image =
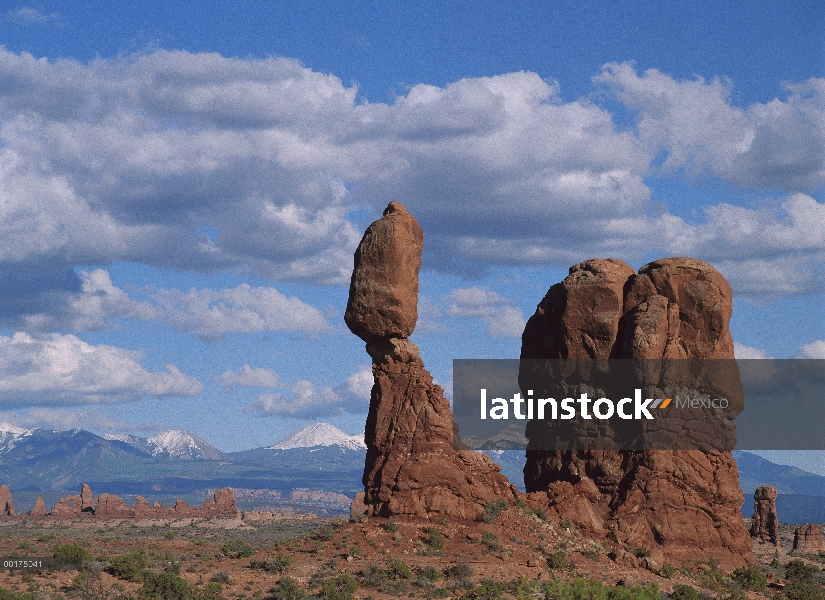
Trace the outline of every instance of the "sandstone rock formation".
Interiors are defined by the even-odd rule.
[[[777,490],[772,486],[763,486],[756,489],[754,495],[754,511],[751,524],[750,534],[752,538],[778,545],[779,541],[778,527],[779,523],[776,507]]]
[[[597,450],[585,451],[528,451],[524,474],[530,503],[593,532],[608,535],[631,555],[642,551],[652,563],[713,558],[724,566],[738,566],[755,560],[739,511],[743,501],[736,464],[729,451],[657,450],[638,452]],[[733,343],[727,326],[731,313],[731,288],[711,265],[689,258],[670,258],[648,263],[635,274],[629,265],[614,259],[592,259],[571,268],[567,279],[551,287],[524,329],[521,359],[596,359],[619,358],[648,359],[733,359]],[[528,426],[527,437],[531,437],[532,421]]]
[[[16,514],[10,489],[7,485],[2,485],[0,488],[0,516],[13,516]]]
[[[825,549],[825,545],[823,542],[823,537],[818,524],[809,524],[806,526],[800,526],[795,529],[793,544],[793,551],[800,553],[811,553],[818,552]]]
[[[419,225],[399,202],[391,202],[382,217],[368,228],[355,254],[355,262],[345,320],[349,328],[366,342],[373,364],[374,383],[365,434],[368,449],[364,474],[365,501],[369,515],[412,515],[424,517],[433,512],[471,519],[480,514],[487,503],[496,498],[514,499],[517,491],[500,472],[500,468],[485,455],[478,455],[469,450],[456,450],[453,444],[454,424],[448,402],[421,360],[417,346],[407,339],[414,329],[417,319],[418,274],[423,246],[423,234]]]
[[[202,507],[190,506],[179,498],[174,506],[167,507],[156,501],[151,507],[143,496],[136,496],[135,506],[130,506],[121,498],[115,495],[106,493],[100,494],[95,505],[91,488],[83,483],[80,496],[71,496],[59,499],[51,513],[47,513],[43,499],[38,496],[33,509],[27,515],[39,517],[74,518],[87,515],[98,518],[148,518],[165,519],[188,518],[235,518],[239,515],[233,490],[227,487],[216,491],[212,498],[207,497]],[[0,486],[0,507],[5,507],[3,515],[15,516],[14,508],[8,486]]]
[[[55,517],[68,518],[81,516],[82,496],[70,496],[68,497],[59,499],[56,505],[52,508],[51,515]]]
[[[37,496],[35,503],[35,505],[28,514],[29,516],[36,517],[46,517],[47,513],[44,501],[42,497]]]
[[[94,506],[93,495],[91,489],[89,485],[84,483],[81,489],[81,512],[88,513],[94,512]]]
[[[348,304],[345,315],[345,321],[350,330],[368,343],[393,338],[408,338],[412,333],[417,321],[418,277],[423,247],[423,231],[412,215],[399,202],[391,202],[385,210],[383,218],[376,221],[367,229],[355,253],[355,268],[352,275]]]

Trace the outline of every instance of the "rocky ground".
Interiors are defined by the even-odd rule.
[[[303,597],[336,598],[460,597],[469,598],[657,598],[662,591],[674,598],[768,598],[783,590],[784,565],[795,557],[789,553],[794,528],[781,526],[782,547],[779,552],[765,544],[757,544],[755,550],[769,585],[764,592],[745,591],[734,581],[697,556],[693,564],[630,567],[610,559],[611,548],[591,540],[565,523],[550,523],[526,508],[513,507],[489,514],[490,523],[457,519],[370,518],[357,522],[289,516],[240,520],[110,521],[83,519],[50,524],[33,519],[1,522],[0,547],[4,556],[50,557],[57,548],[84,548],[90,556],[83,571],[24,572],[0,570],[0,598],[55,600],[59,598],[149,598],[147,584],[165,570],[185,580],[187,592],[157,598],[299,598]],[[803,557],[819,574],[822,559],[818,556]],[[619,586],[610,596],[597,588]],[[687,584],[698,594],[685,596]],[[654,582],[659,592],[647,587]]]

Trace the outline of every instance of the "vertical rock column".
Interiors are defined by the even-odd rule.
[[[642,551],[653,564],[711,558],[728,567],[755,561],[739,510],[744,499],[738,484],[738,469],[729,451],[657,450],[644,452],[595,451],[583,452],[528,452],[524,481],[532,502],[544,504],[554,513],[592,531],[605,532],[632,554]],[[571,267],[569,277],[551,288],[527,324],[523,338],[522,358],[733,359],[733,345],[728,326],[732,308],[730,286],[712,266],[689,257],[657,260],[642,267],[637,275],[622,261],[596,259]]]
[[[771,486],[761,486],[755,490],[754,497],[754,513],[752,519],[750,533],[750,537],[779,546],[778,524],[779,524],[776,506],[776,500],[778,493],[775,487]]]
[[[384,212],[384,216],[369,226],[356,251],[345,321],[350,330],[367,343],[367,352],[372,357],[374,382],[365,432],[367,455],[363,480],[368,514],[377,516],[406,515],[423,517],[436,513],[466,518],[475,518],[488,502],[496,498],[515,499],[516,490],[486,455],[453,448],[454,423],[448,402],[421,360],[418,347],[407,339],[413,332],[417,319],[418,275],[423,247],[423,232],[414,217],[398,202],[391,202]]]

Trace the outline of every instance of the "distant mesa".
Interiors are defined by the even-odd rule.
[[[267,449],[280,450],[287,450],[301,448],[337,446],[350,450],[362,450],[367,448],[364,442],[364,433],[350,436],[334,426],[326,423],[314,423],[297,431]]]
[[[97,518],[117,518],[134,519],[138,518],[163,519],[195,518],[199,519],[218,518],[236,518],[239,514],[232,488],[224,488],[216,491],[212,498],[206,497],[202,507],[190,506],[179,498],[173,506],[166,506],[162,503],[149,504],[143,496],[136,496],[135,506],[129,506],[121,497],[103,492],[94,502],[91,488],[83,483],[80,495],[61,498],[49,513],[47,512],[42,497],[38,496],[33,509],[23,517],[73,518],[87,516]],[[0,516],[11,517],[19,516],[15,512],[11,493],[7,485],[1,485],[0,490],[0,507],[5,507]]]

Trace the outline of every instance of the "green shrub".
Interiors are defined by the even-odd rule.
[[[503,590],[501,584],[483,584],[480,586],[466,592],[461,596],[461,600],[504,600]]]
[[[223,587],[220,583],[211,582],[213,583],[208,583],[199,591],[194,591],[194,598],[197,600],[222,600]]]
[[[227,584],[232,582],[232,579],[227,571],[221,571],[214,574],[211,578],[211,582],[222,583],[226,583]]]
[[[390,517],[383,525],[383,527],[387,532],[394,533],[398,531],[398,525],[394,518]]]
[[[499,542],[498,536],[496,534],[489,532],[482,532],[482,538],[481,542],[485,547],[485,552],[499,552],[502,548]]]
[[[392,580],[409,579],[412,577],[412,572],[409,566],[408,566],[400,559],[393,557],[389,557],[386,561],[386,568],[387,578]]]
[[[283,573],[294,565],[294,560],[291,556],[281,553],[276,553],[272,558],[266,561],[259,561],[253,560],[250,564],[250,568],[263,570],[275,573]]]
[[[668,563],[664,563],[661,568],[661,575],[666,578],[670,579],[676,574],[677,570],[672,564]]]
[[[56,559],[77,560],[78,559],[85,563],[90,562],[92,558],[91,554],[84,548],[80,546],[72,544],[58,544],[54,546],[53,553],[53,557]]]
[[[142,600],[195,600],[195,593],[186,580],[172,573],[168,572],[155,573],[147,572],[144,578],[144,586],[138,590],[138,597]]]
[[[233,541],[228,541],[221,546],[221,551],[227,556],[231,558],[236,558],[240,559],[250,557],[256,554],[257,550],[246,542],[241,540],[235,540]]]
[[[567,558],[567,554],[562,550],[557,551],[547,555],[547,561],[548,567],[552,570],[557,570],[564,569],[568,568],[570,563]]]
[[[442,549],[444,545],[444,536],[438,531],[434,529],[430,529],[429,534],[428,543],[429,549],[437,551]]]
[[[699,595],[696,589],[689,585],[676,583],[674,586],[673,591],[670,595],[671,600],[699,600]]]
[[[337,577],[324,582],[321,593],[319,597],[322,600],[351,600],[358,588],[358,582],[351,576],[347,574],[342,574]]]
[[[276,586],[270,589],[270,594],[267,598],[267,600],[304,600],[308,597],[305,593],[291,577],[282,577],[276,585]]]
[[[469,579],[472,575],[472,568],[467,562],[460,561],[453,565],[447,568],[444,573],[448,578],[457,579]]]
[[[124,580],[137,583],[144,581],[144,574],[147,569],[152,566],[153,562],[147,552],[143,549],[131,551],[125,555],[115,557],[109,560],[109,566],[108,570],[115,576]]]
[[[741,567],[736,569],[732,575],[732,579],[738,583],[744,590],[755,591],[764,591],[767,586],[767,579],[758,566],[754,564],[747,567]]]
[[[497,499],[489,502],[485,507],[483,512],[479,515],[478,520],[487,523],[491,523],[501,512],[509,509],[507,502],[503,499]]]

